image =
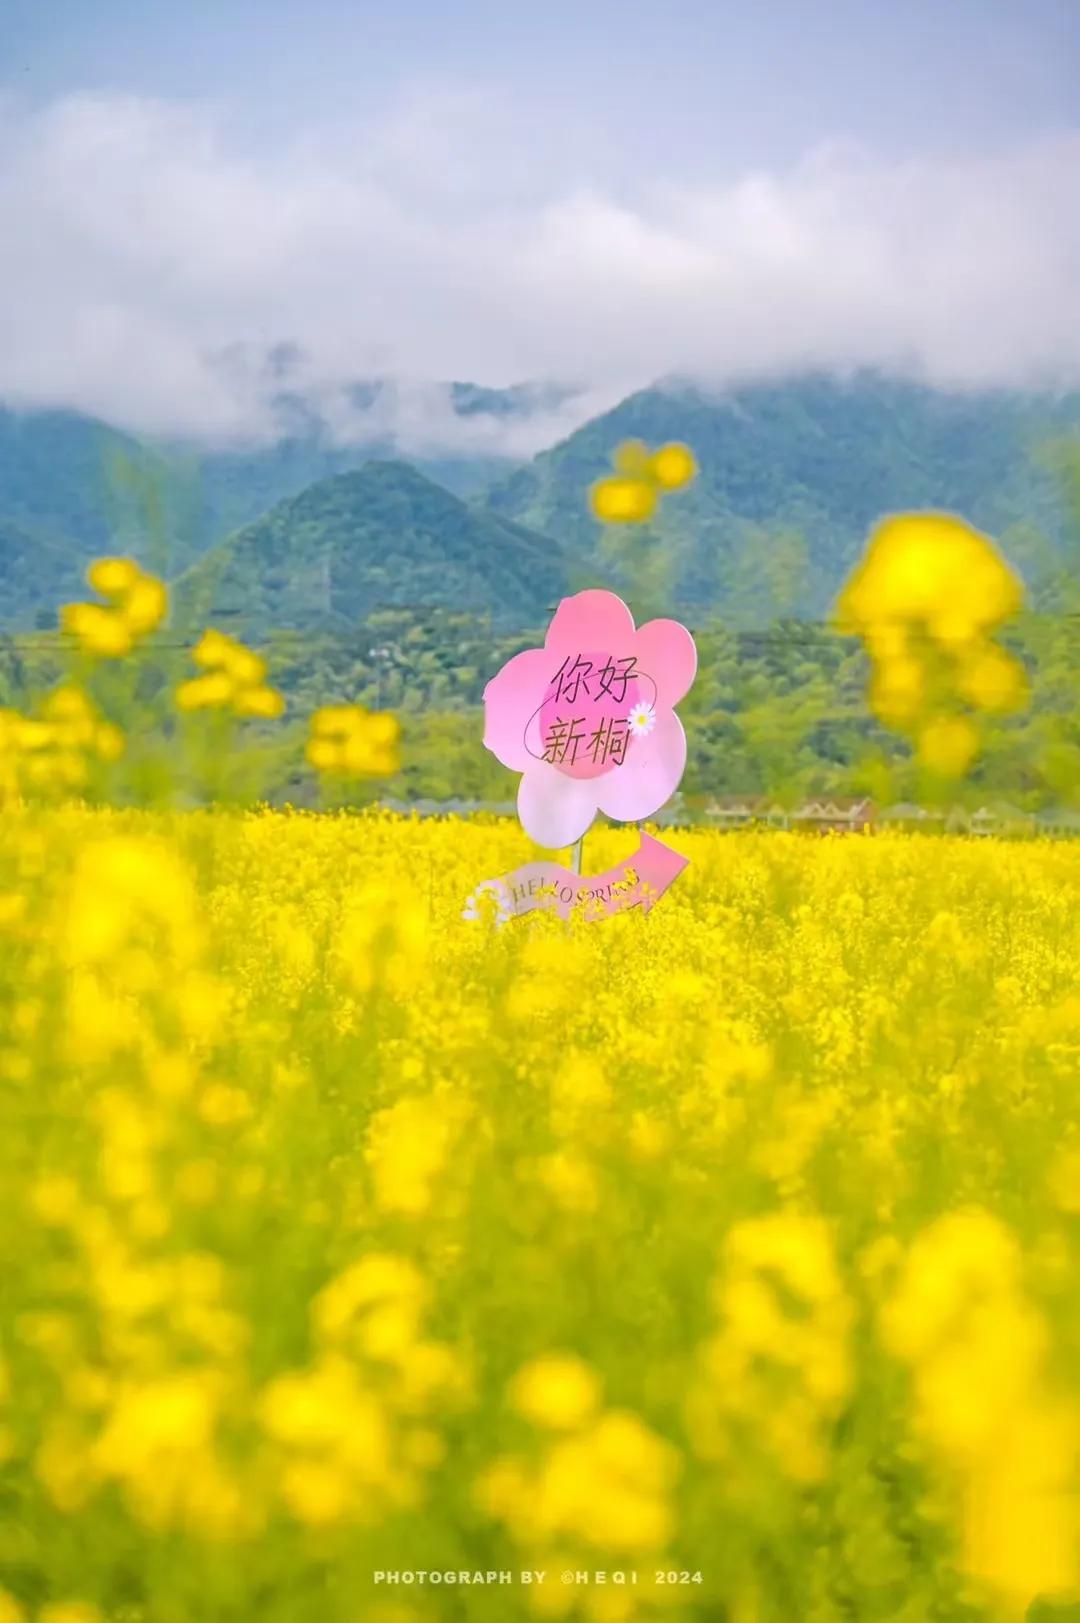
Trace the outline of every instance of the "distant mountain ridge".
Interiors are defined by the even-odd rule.
[[[37,532],[71,544],[79,552],[89,557],[108,547],[118,528],[123,526],[124,489],[115,475],[122,466],[163,477],[166,469],[153,452],[134,437],[97,420],[68,411],[17,412],[0,407],[0,516],[22,525],[30,533]]]
[[[213,545],[309,486],[372,461],[402,458],[402,435],[415,432],[426,449],[405,459],[458,495],[475,495],[514,468],[523,457],[504,451],[508,430],[532,431],[531,425],[558,412],[575,391],[549,384],[522,384],[499,390],[465,382],[405,387],[386,379],[363,380],[324,399],[282,387],[272,401],[278,437],[266,444],[202,447],[176,439],[143,438],[69,410],[17,411],[0,406],[0,519],[69,551],[80,569],[95,556],[114,551],[130,551],[168,577],[176,576]],[[18,589],[5,587],[9,577],[0,559],[0,625],[20,623],[29,604],[31,615],[46,611],[51,601],[37,593],[33,568]]]
[[[611,567],[583,493],[610,468],[611,453],[623,439],[683,440],[693,448],[701,471],[690,489],[666,500],[652,530],[673,561],[673,603],[689,611],[706,604],[757,621],[780,613],[815,617],[825,612],[875,519],[890,511],[935,508],[958,512],[1002,542],[1021,571],[1040,576],[1059,566],[1068,522],[1058,477],[1040,455],[1052,442],[1080,433],[1080,394],[1053,396],[1009,393],[952,394],[865,374],[847,383],[816,375],[713,394],[692,385],[673,383],[634,394],[494,486],[486,499],[491,510],[559,537],[571,556],[603,572]]]
[[[360,469],[319,481],[209,551],[176,584],[175,615],[190,623],[224,616],[235,626],[262,632],[280,628],[346,630],[385,608],[455,608],[490,614],[493,626],[503,629],[542,622],[568,583],[565,563],[559,546],[512,521],[470,506],[405,462],[373,460]]]
[[[368,425],[368,440],[343,446],[309,397],[279,394],[284,437],[272,445],[194,453],[190,446],[146,442],[71,412],[0,413],[0,626],[25,627],[49,612],[94,555],[129,550],[172,579],[208,581],[209,572],[193,567],[213,553],[225,590],[253,624],[340,624],[379,601],[491,607],[500,624],[536,625],[535,605],[559,589],[600,582],[631,590],[621,556],[629,545],[664,565],[661,600],[696,624],[717,613],[736,626],[824,614],[876,518],[888,511],[934,507],[958,511],[998,539],[1047,606],[1075,561],[1059,479],[1042,453],[1055,441],[1080,435],[1080,396],[995,392],[952,394],[867,373],[845,381],[811,375],[716,392],[675,380],[640,391],[519,465],[481,449],[498,441],[499,425],[554,422],[569,392],[534,384],[499,391],[459,381],[416,396],[376,379],[354,385],[351,405]],[[668,498],[646,532],[602,531],[588,510],[587,491],[626,438],[687,441],[698,457],[700,476],[688,490]],[[459,449],[403,458],[394,443],[398,427],[427,400],[464,427]],[[301,565],[315,556],[335,559],[331,590],[321,596]],[[376,464],[398,470],[332,489],[335,481]],[[364,589],[350,590],[343,573],[355,565]]]
[[[0,630],[34,630],[41,622],[54,628],[56,606],[77,596],[84,583],[81,564],[68,546],[28,530],[14,521],[0,517]]]

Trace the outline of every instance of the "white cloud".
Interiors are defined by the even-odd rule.
[[[288,149],[247,154],[214,110],[128,98],[72,97],[35,110],[0,101],[0,397],[21,405],[65,404],[141,429],[224,437],[273,433],[267,351],[285,339],[300,347],[289,384],[317,397],[345,436],[359,431],[340,389],[354,378],[390,374],[404,382],[382,407],[381,427],[429,447],[461,435],[495,449],[509,431],[527,451],[626,389],[675,371],[723,382],[799,367],[884,366],[950,385],[1080,382],[1080,131],[989,157],[890,164],[848,147],[822,147],[790,171],[754,173],[710,186],[648,185],[622,197],[604,194],[574,154],[588,152],[588,127],[579,119],[536,154],[497,98],[419,91],[381,126],[312,131]],[[454,377],[496,384],[543,376],[585,381],[590,394],[508,431],[484,419],[455,422],[445,397],[417,380]]]

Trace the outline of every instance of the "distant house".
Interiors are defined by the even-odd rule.
[[[421,797],[413,800],[388,797],[378,801],[381,809],[407,815],[413,814],[421,818],[430,817],[465,816],[481,813],[497,816],[510,816],[516,813],[516,804],[512,801],[486,801],[457,798],[457,799],[438,800],[428,797]]]
[[[945,813],[937,809],[929,809],[910,802],[899,802],[894,805],[884,808],[876,815],[876,823],[882,826],[901,829],[908,832],[918,830],[926,831],[939,830],[945,822]]]
[[[787,829],[791,826],[794,815],[793,810],[774,801],[772,802],[763,802],[760,814],[760,820],[770,827]]]
[[[753,825],[784,829],[814,829],[821,832],[857,832],[872,822],[874,814],[873,802],[867,798],[822,797],[809,799],[791,808],[766,797],[728,797],[714,799],[705,808],[705,817],[716,827],[730,829],[746,828]]]
[[[715,827],[729,830],[755,826],[788,829],[817,829],[823,832],[858,832],[867,827],[981,836],[1022,837],[1038,833],[1055,838],[1080,838],[1080,809],[1068,808],[1047,809],[1034,815],[1005,801],[986,804],[971,812],[959,804],[948,808],[921,806],[913,802],[900,802],[877,810],[869,798],[812,797],[790,809],[761,796],[726,796],[712,799],[701,806],[704,819]]]
[[[1052,838],[1080,838],[1080,809],[1068,808],[1047,808],[1037,814],[1034,820],[1037,831]]]
[[[710,800],[704,808],[704,815],[707,821],[719,828],[732,829],[743,828],[754,825],[781,828],[789,827],[792,814],[790,810],[779,803],[760,796],[728,796]]]
[[[875,809],[872,800],[867,797],[852,799],[831,797],[808,800],[794,810],[791,816],[792,826],[816,829],[820,832],[860,832],[874,822]]]
[[[716,827],[725,829],[742,828],[760,820],[760,809],[764,803],[757,797],[735,796],[719,797],[707,802],[703,810],[705,819]]]
[[[969,833],[974,836],[1029,833],[1034,831],[1035,825],[1032,815],[1006,802],[1000,802],[990,806],[982,806],[971,814],[967,825]]]

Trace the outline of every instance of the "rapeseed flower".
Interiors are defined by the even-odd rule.
[[[67,604],[60,613],[61,628],[74,636],[85,651],[100,658],[118,658],[127,654],[162,623],[168,610],[168,593],[163,582],[143,570],[131,559],[113,557],[100,559],[91,564],[87,572],[87,582],[106,602]]]
[[[581,1360],[571,1355],[552,1354],[537,1360],[521,1369],[512,1384],[510,1401],[522,1414],[537,1425],[557,1431],[575,1429],[588,1420],[598,1407],[601,1387],[595,1372]]]
[[[309,739],[306,752],[309,763],[323,775],[346,778],[389,777],[400,769],[399,748],[401,729],[396,717],[384,712],[369,712],[359,705],[333,705],[318,709],[311,718]]]
[[[96,765],[116,762],[125,750],[125,738],[121,729],[106,719],[87,692],[73,683],[64,683],[52,690],[37,704],[37,715],[25,716],[13,710],[0,710],[0,796],[13,797],[22,793],[75,792],[87,788]]]
[[[686,884],[645,920],[513,919],[497,934],[472,931],[458,915],[480,876],[513,869],[531,854],[516,824],[294,813],[171,814],[59,804],[7,810],[1,866],[0,961],[0,1164],[8,1226],[0,1348],[0,1471],[41,1536],[1,1577],[34,1623],[44,1598],[93,1597],[108,1618],[136,1582],[149,1613],[199,1623],[209,1609],[267,1610],[343,1623],[369,1607],[356,1562],[405,1567],[420,1546],[445,1570],[541,1567],[565,1616],[599,1615],[561,1571],[639,1569],[634,1616],[821,1612],[840,1594],[854,1617],[902,1600],[913,1616],[1017,1618],[1076,1587],[1075,1074],[1080,1047],[1080,870],[1072,844],[879,835],[859,842],[672,832],[690,863]],[[595,832],[597,868],[626,864],[627,833]],[[652,1585],[653,1571],[697,1572],[702,1584]]]
[[[1023,585],[990,540],[961,519],[948,514],[918,513],[887,518],[873,530],[863,557],[841,592],[836,608],[837,629],[862,638],[872,665],[868,703],[882,722],[914,738],[918,762],[933,776],[953,780],[966,774],[979,749],[979,729],[966,711],[1003,713],[1020,708],[1027,698],[1027,674],[1019,661],[991,639],[1023,604]]]
[[[595,516],[604,523],[644,523],[654,516],[663,493],[678,491],[688,485],[696,475],[697,467],[693,454],[687,446],[674,442],[662,446],[653,453],[640,439],[622,442],[612,457],[615,473],[596,482],[590,490],[590,505]]]
[[[192,650],[192,660],[205,673],[179,684],[175,695],[177,706],[183,711],[226,710],[237,716],[275,719],[284,713],[285,705],[284,696],[267,682],[267,666],[264,659],[236,640],[214,629],[208,629]]]

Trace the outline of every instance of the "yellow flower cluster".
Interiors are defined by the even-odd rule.
[[[5,1591],[0,1589],[0,1623],[102,1623],[102,1615],[98,1607],[91,1603],[77,1600],[50,1602],[33,1611],[24,1607]]]
[[[423,1321],[430,1295],[426,1283],[413,1264],[398,1255],[371,1252],[343,1271],[321,1291],[312,1304],[312,1324],[318,1352],[310,1368],[276,1376],[258,1402],[261,1423],[276,1447],[275,1463],[283,1502],[301,1523],[320,1527],[343,1521],[373,1522],[392,1508],[410,1506],[418,1498],[425,1475],[443,1459],[443,1442],[426,1417],[437,1403],[458,1402],[465,1377],[461,1362],[447,1346],[424,1336]]]
[[[72,634],[85,651],[101,658],[118,658],[127,654],[163,622],[168,608],[168,594],[163,582],[140,568],[132,559],[109,557],[94,561],[87,571],[87,583],[104,599],[106,603],[77,603],[64,606],[59,617],[62,629]]]
[[[437,1180],[445,1166],[469,1113],[448,1087],[444,1087],[431,1098],[406,1096],[375,1114],[368,1129],[365,1156],[372,1173],[374,1202],[384,1211],[418,1216],[430,1209],[437,1192]]]
[[[400,768],[400,723],[388,712],[370,712],[358,705],[334,705],[321,708],[312,715],[306,752],[309,763],[320,773],[341,778],[371,778],[393,776]]]
[[[9,799],[23,792],[44,790],[75,791],[86,788],[94,762],[108,763],[119,759],[126,744],[121,730],[103,718],[87,692],[72,684],[63,684],[44,697],[36,717],[28,717],[12,710],[0,710],[0,798]]]
[[[237,716],[273,719],[283,714],[285,707],[284,696],[266,682],[267,667],[264,659],[236,640],[214,629],[207,629],[192,651],[192,661],[204,671],[202,675],[186,680],[175,690],[178,709],[189,712],[204,709],[228,711]]]
[[[820,1218],[793,1213],[779,1213],[737,1224],[727,1238],[725,1267],[714,1287],[714,1301],[720,1317],[720,1330],[703,1348],[703,1378],[688,1397],[688,1424],[699,1454],[721,1463],[729,1476],[756,1447],[770,1451],[783,1472],[797,1482],[816,1482],[826,1475],[829,1463],[826,1439],[849,1394],[853,1375],[850,1342],[855,1312],[841,1282],[828,1229]]]
[[[901,515],[884,520],[872,533],[864,556],[844,588],[837,605],[838,630],[861,636],[873,666],[869,697],[872,710],[887,725],[914,737],[920,762],[938,777],[959,777],[967,770],[979,748],[979,731],[969,711],[1006,712],[1023,706],[1028,685],[1022,664],[993,640],[994,633],[1023,606],[1023,585],[988,538],[956,516],[928,513]]]
[[[909,1251],[895,1293],[882,1309],[883,1332],[889,1349],[912,1367],[916,1402],[914,1427],[945,1463],[958,1498],[963,1568],[1022,1616],[1039,1595],[1075,1592],[1080,1586],[1080,1544],[1077,1537],[1077,1464],[1080,1453],[1080,1405],[1055,1392],[1047,1376],[1048,1326],[1024,1294],[1021,1250],[1008,1229],[982,1210],[949,1213],[920,1234]]]
[[[688,485],[696,475],[697,467],[693,454],[687,446],[673,441],[652,452],[640,439],[623,442],[616,450],[612,459],[615,473],[596,482],[591,489],[589,499],[593,514],[604,523],[645,523],[654,515],[662,493],[677,491]]]
[[[599,1551],[622,1557],[659,1558],[673,1534],[675,1518],[672,1498],[681,1470],[680,1453],[628,1410],[602,1407],[601,1384],[594,1371],[574,1356],[547,1355],[520,1369],[510,1387],[511,1402],[536,1430],[536,1448],[528,1455],[509,1455],[496,1460],[477,1481],[477,1502],[487,1514],[503,1522],[534,1566],[581,1566]]]
[[[8,808],[0,850],[0,1486],[17,1513],[0,1530],[0,1620],[92,1604],[104,1619],[264,1617],[276,1623],[372,1623],[484,1614],[642,1623],[648,1618],[953,1618],[988,1623],[1066,1612],[1077,1586],[1080,1382],[1077,1071],[1080,1054],[1080,846],[880,835],[871,841],[672,831],[690,867],[653,910],[591,923],[537,914],[494,929],[460,914],[477,881],[530,859],[517,823],[259,811],[144,812],[67,804]],[[547,1581],[482,1595],[375,1584],[378,1568],[466,1573],[543,1568]],[[637,835],[611,828],[589,834],[586,867],[625,867]],[[636,1584],[562,1583],[560,1573],[636,1571]]]
[[[429,919],[415,892],[397,890],[385,881],[365,877],[348,900],[340,920],[332,950],[332,962],[352,990],[363,998],[379,988],[396,996],[406,996],[416,990],[425,971],[429,944]]]

